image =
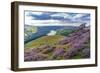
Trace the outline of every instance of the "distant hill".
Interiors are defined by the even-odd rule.
[[[37,33],[38,30],[37,27],[28,25],[25,25],[24,28],[24,41],[26,41],[32,38],[31,37],[31,36],[36,33]]]

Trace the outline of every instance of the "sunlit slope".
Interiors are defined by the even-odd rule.
[[[55,45],[61,40],[65,37],[64,36],[58,35],[55,35],[51,36],[44,36],[35,40],[32,41],[26,44],[25,43],[25,47],[24,45],[25,49],[35,48],[39,47],[43,45],[47,45],[45,44],[50,45]]]

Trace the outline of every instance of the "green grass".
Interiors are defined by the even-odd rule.
[[[72,34],[73,30],[63,29],[62,30],[58,30],[57,32],[57,36],[58,35],[68,36],[71,32]]]
[[[32,40],[32,41],[25,44],[24,48],[27,49],[33,48],[37,48],[43,45],[47,45],[45,44],[50,45],[55,45],[60,47],[60,45],[57,45],[58,42],[64,38],[64,36],[58,35],[54,35],[52,36],[44,36],[39,38],[35,40]],[[64,45],[63,45],[61,46],[66,46]]]

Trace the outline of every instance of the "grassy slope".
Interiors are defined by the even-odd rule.
[[[24,49],[28,48],[27,49],[40,47],[42,45],[46,45],[47,44],[51,45],[62,46],[60,45],[56,45],[56,43],[58,43],[62,38],[63,40],[64,36],[58,35],[54,35],[52,36],[44,36],[35,40],[32,41],[28,43],[26,43],[24,47],[26,48]],[[64,45],[63,44],[63,46],[64,46]]]
[[[58,35],[68,36],[71,32],[72,34],[73,30],[63,29],[62,30],[58,30],[57,32],[57,36]]]

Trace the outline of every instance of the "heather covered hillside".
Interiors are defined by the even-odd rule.
[[[89,25],[87,28],[85,25],[86,24],[83,24],[74,29],[73,30],[71,29],[60,28],[55,31],[53,30],[48,32],[49,34],[50,35],[46,34],[44,35],[31,41],[27,43],[25,43],[24,60],[27,61],[35,61],[50,60],[56,60],[71,59],[79,59],[90,58],[90,29]]]

